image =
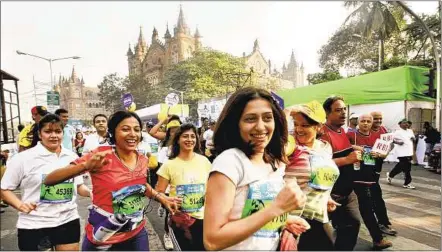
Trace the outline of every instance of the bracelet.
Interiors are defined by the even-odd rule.
[[[155,201],[159,202],[158,198],[159,194],[161,197],[160,192],[157,192],[153,198]]]

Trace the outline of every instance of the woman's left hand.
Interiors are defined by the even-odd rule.
[[[163,206],[173,215],[178,212],[179,212],[179,208],[180,208],[182,203],[182,199],[177,197],[169,197],[162,194],[159,198],[160,201]]]
[[[307,221],[302,218],[298,216],[291,216],[289,215],[287,219],[287,220],[285,228],[290,232],[296,235],[299,235],[311,228]]]
[[[335,201],[330,197],[328,200],[327,205],[327,210],[328,212],[332,212],[336,210],[337,206],[341,206],[341,204],[340,204]]]

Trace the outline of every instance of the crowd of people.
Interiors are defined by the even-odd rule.
[[[109,117],[100,113],[91,118],[96,132],[85,135],[68,124],[69,112],[62,108],[50,114],[42,105],[31,109],[34,124],[24,127],[17,141],[19,152],[6,162],[7,158],[2,161],[1,199],[19,212],[17,225],[19,250],[39,250],[43,248],[58,250],[149,250],[149,236],[146,230],[146,211],[152,199],[159,202],[158,218],[164,218],[164,246],[171,250],[320,250],[354,250],[362,220],[373,239],[373,249],[385,249],[393,245],[384,235],[397,235],[389,219],[379,182],[386,153],[377,152],[374,147],[375,141],[390,132],[382,124],[382,113],[377,111],[360,115],[350,115],[350,127],[345,127],[347,119],[347,107],[343,98],[338,96],[329,97],[322,103],[315,101],[283,110],[266,90],[246,86],[230,96],[217,121],[203,119],[201,128],[182,122],[178,116],[171,115],[155,124],[142,121],[135,112],[117,111]],[[414,137],[407,119],[398,122],[400,129],[395,132],[391,144],[400,161],[387,176],[389,184],[400,171],[405,174],[404,189],[416,189],[411,183],[411,165]],[[81,246],[80,218],[76,201],[78,196],[90,198],[89,213]],[[288,121],[293,121],[294,130],[289,132]],[[83,178],[90,178],[91,187],[86,186]],[[21,197],[16,196],[15,189],[21,189]],[[336,240],[332,237],[336,229]]]

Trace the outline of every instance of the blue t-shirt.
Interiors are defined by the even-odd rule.
[[[74,151],[73,145],[73,141],[75,134],[75,130],[72,126],[68,125],[66,125],[63,130],[63,139],[62,143],[63,147],[64,147],[69,150]]]

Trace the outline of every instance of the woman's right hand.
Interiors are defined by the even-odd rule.
[[[27,214],[36,209],[37,205],[38,204],[31,202],[33,203],[24,203],[22,202],[17,209],[19,211]]]
[[[112,154],[112,150],[106,150],[108,151],[98,152],[92,155],[92,157],[85,163],[84,164],[84,170],[92,173],[98,170],[102,167],[110,163],[111,161],[110,159],[106,159],[105,156],[109,154]]]
[[[284,213],[292,211],[304,206],[306,201],[306,197],[303,191],[302,191],[297,183],[293,181],[286,184],[278,194],[274,202],[275,207],[276,207]]]

